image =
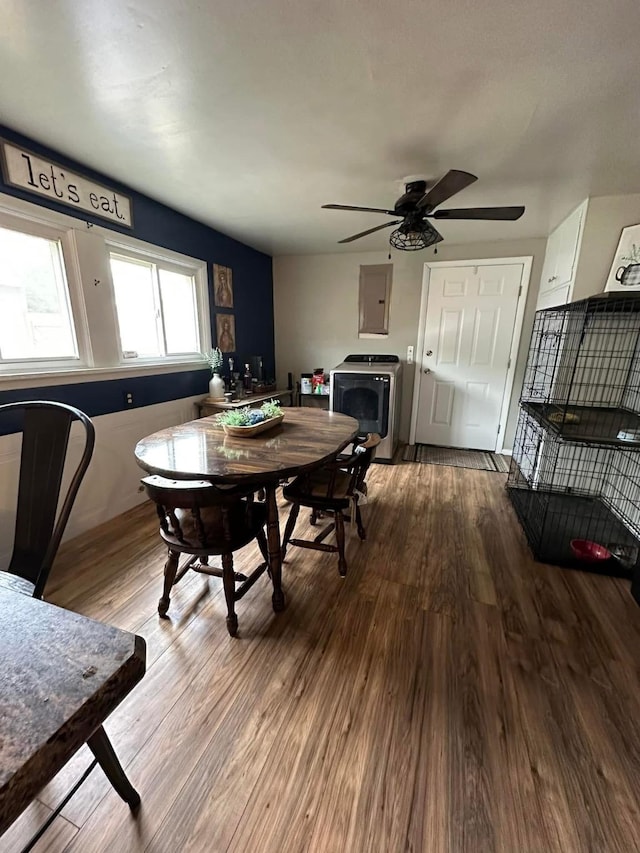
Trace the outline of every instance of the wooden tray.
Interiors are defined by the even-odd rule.
[[[239,426],[222,424],[225,434],[236,437],[242,437],[249,438],[257,435],[280,424],[284,418],[284,413],[250,426]]]

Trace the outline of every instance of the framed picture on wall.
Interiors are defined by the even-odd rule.
[[[216,325],[217,345],[223,353],[232,353],[236,351],[235,326],[235,319],[233,315],[227,314],[216,314]]]
[[[605,291],[640,291],[640,223],[623,229],[605,287]]]
[[[216,307],[233,308],[233,291],[232,268],[214,264],[213,267],[214,291],[214,303]]]

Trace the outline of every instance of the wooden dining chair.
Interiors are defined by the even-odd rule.
[[[360,496],[366,493],[366,474],[382,438],[376,433],[371,433],[363,440],[354,442],[353,453],[347,459],[339,459],[315,471],[300,476],[283,489],[283,495],[292,505],[286,524],[282,547],[282,557],[284,561],[288,545],[337,553],[339,574],[344,577],[347,571],[345,550],[345,512],[353,512],[360,540],[366,539],[366,533],[362,520],[359,502]],[[333,519],[312,541],[292,538],[301,505],[312,510],[311,523],[315,524],[318,515],[328,513]],[[335,530],[336,545],[326,544],[324,540]]]
[[[0,405],[0,426],[7,431],[22,431],[22,437],[15,531],[12,556],[6,570],[16,581],[12,587],[41,599],[80,486],[91,460],[95,441],[94,425],[85,413],[69,405],[48,401],[29,401]],[[71,427],[75,420],[82,425],[83,447],[80,459],[63,494],[62,485]]]
[[[266,504],[255,500],[256,487],[229,487],[215,486],[207,481],[189,481],[171,480],[153,474],[141,480],[150,499],[155,502],[160,524],[160,535],[168,547],[168,558],[164,568],[164,587],[157,609],[160,616],[166,616],[170,605],[170,590],[191,570],[203,574],[222,578],[227,610],[226,625],[230,635],[235,637],[239,626],[234,603],[242,598],[264,572],[269,570],[269,563],[265,527],[267,520]],[[249,576],[234,571],[233,553],[256,539],[264,559]],[[212,556],[221,556],[222,568],[210,566],[207,559]],[[182,554],[188,555],[182,566],[178,565]]]

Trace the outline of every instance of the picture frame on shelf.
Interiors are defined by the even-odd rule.
[[[213,264],[214,296],[214,303],[216,307],[229,308],[234,308],[233,291],[233,274],[231,268],[216,264]]]
[[[623,228],[606,283],[604,292],[619,291],[640,291],[640,277],[628,274],[623,277],[625,268],[635,265],[640,265],[640,223]]]

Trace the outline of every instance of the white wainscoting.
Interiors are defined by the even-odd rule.
[[[96,443],[92,461],[80,489],[63,539],[73,538],[146,500],[140,489],[140,479],[144,472],[138,466],[134,457],[134,447],[140,439],[158,430],[194,419],[197,415],[195,402],[203,398],[200,395],[150,406],[92,418],[96,431]],[[0,567],[6,567],[10,559],[14,534],[15,510],[21,443],[21,435],[0,436]],[[63,486],[67,483],[82,451],[82,436],[78,424],[73,425]]]

